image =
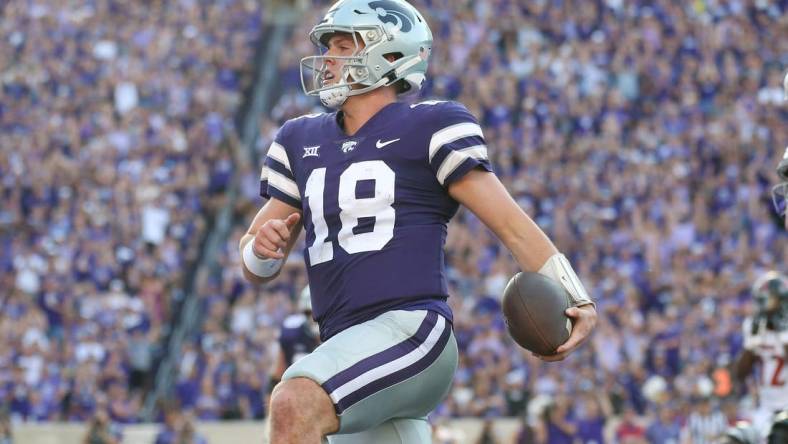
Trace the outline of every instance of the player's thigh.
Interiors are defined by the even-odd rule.
[[[431,436],[432,434],[430,426],[425,417],[420,419],[394,419],[387,421],[380,425],[369,430],[357,433],[340,435],[332,435],[328,437],[328,444],[367,444],[371,443],[380,444],[428,444],[432,442]]]
[[[330,397],[340,421],[339,434],[360,432],[377,426],[393,418],[422,418],[432,411],[448,392],[457,363],[457,346],[449,323],[437,313],[422,311],[391,311],[371,320],[346,329],[322,344],[309,355],[294,363],[283,375],[283,380],[298,377],[307,377],[320,384]]]
[[[351,405],[345,409],[340,417],[341,426],[338,433],[344,433],[367,429],[371,425],[376,425],[391,418],[404,419],[417,419],[425,417],[444,399],[449,390],[457,364],[458,355],[456,342],[452,334],[446,344],[429,365],[410,371],[410,375],[404,379],[394,375],[392,382],[384,378],[385,387]]]
[[[278,384],[273,390],[271,396],[271,412],[272,420],[279,421],[279,425],[290,424],[298,419],[305,420],[320,430],[334,431],[337,426],[337,421],[331,400],[319,384],[309,378],[291,378]]]

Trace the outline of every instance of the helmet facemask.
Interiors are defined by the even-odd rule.
[[[332,108],[336,108],[342,105],[349,96],[362,94],[384,85],[388,82],[384,79],[372,85],[369,70],[369,51],[386,36],[386,32],[382,26],[371,25],[367,26],[351,27],[345,29],[332,26],[318,26],[310,33],[310,39],[321,50],[321,54],[302,58],[300,66],[303,91],[308,95],[319,96],[324,105]],[[329,56],[325,54],[328,48],[328,41],[331,36],[339,32],[346,33],[352,36],[355,48],[352,56]],[[327,63],[329,59],[341,65],[339,81],[330,85],[325,85],[325,75],[329,72]],[[359,38],[363,39],[364,47],[362,48]],[[353,88],[357,85],[363,86],[360,88]],[[308,85],[307,79],[311,79]]]

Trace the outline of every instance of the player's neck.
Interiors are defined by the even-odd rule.
[[[351,136],[357,133],[359,129],[384,107],[396,101],[396,93],[385,88],[382,88],[362,95],[354,96],[349,97],[342,107],[344,132],[348,135]]]

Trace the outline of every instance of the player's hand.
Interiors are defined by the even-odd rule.
[[[566,356],[581,345],[591,334],[597,322],[597,314],[593,304],[588,304],[578,307],[570,307],[565,311],[566,315],[570,318],[573,325],[572,331],[570,337],[565,343],[558,347],[555,354],[547,356],[541,356],[537,355],[540,359],[550,362],[563,360]]]
[[[285,219],[272,219],[265,222],[257,231],[253,240],[254,243],[252,249],[256,256],[262,259],[284,259],[284,251],[291,236],[291,228],[296,225],[300,219],[300,213],[292,213]]]

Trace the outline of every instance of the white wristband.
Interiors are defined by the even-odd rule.
[[[268,278],[276,274],[283,264],[283,259],[261,259],[254,253],[253,248],[254,239],[253,239],[246,243],[242,251],[242,260],[248,271],[257,276],[263,278]]]
[[[579,306],[594,303],[588,295],[579,278],[573,269],[567,258],[562,253],[557,253],[549,258],[539,271],[539,273],[560,283],[570,296],[573,306]]]

